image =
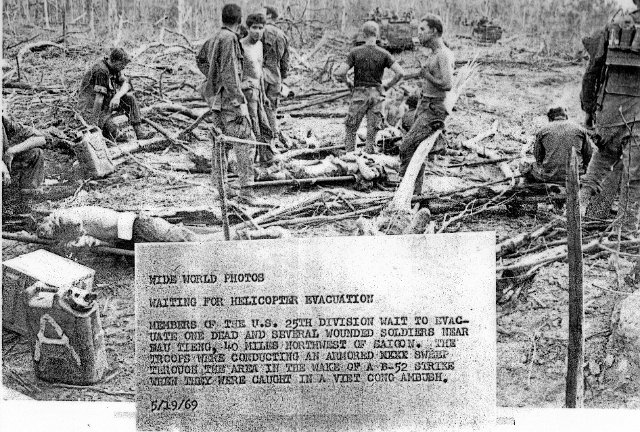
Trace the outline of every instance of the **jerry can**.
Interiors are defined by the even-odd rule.
[[[635,52],[639,52],[640,50],[640,25],[635,25],[635,31],[633,40],[631,44],[631,49]]]
[[[109,155],[104,138],[99,128],[93,126],[91,127],[82,129],[79,133],[78,139],[76,141],[75,151],[79,161],[83,168],[85,177],[89,178],[96,177],[103,177],[115,171],[115,167]]]
[[[91,385],[101,380],[108,367],[104,339],[104,334],[100,320],[98,304],[95,300],[97,295],[82,288],[75,287],[55,290],[40,282],[27,289],[26,294],[28,298],[27,320],[33,351],[33,359],[35,375],[44,381],[80,385]]]
[[[620,34],[620,49],[629,49],[631,48],[635,33],[635,26],[626,26],[621,29]]]

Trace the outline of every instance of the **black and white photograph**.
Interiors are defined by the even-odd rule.
[[[2,0],[2,334],[0,430],[283,431],[557,430],[616,428],[631,431],[640,421],[640,154],[640,0],[305,0],[239,1],[211,0]]]

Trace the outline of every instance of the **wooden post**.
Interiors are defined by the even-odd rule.
[[[43,0],[43,11],[45,23],[45,29],[50,29],[49,9],[48,6],[48,0]]]
[[[583,322],[584,318],[583,297],[583,274],[581,220],[578,195],[579,191],[578,163],[575,148],[571,147],[568,164],[566,185],[567,189],[566,214],[567,220],[567,236],[569,271],[569,328],[565,407],[570,408],[583,408],[583,378],[584,345]]]
[[[224,140],[217,136],[215,134],[212,129],[211,133],[213,144],[212,149],[212,183],[218,190],[221,207],[223,227],[224,236],[226,241],[230,240],[230,232],[228,216],[227,199],[225,184],[226,186],[226,177],[225,144]],[[216,180],[216,164],[218,171]]]
[[[66,7],[66,2],[65,4],[65,9],[64,7],[62,11],[63,37],[63,43],[65,46],[66,48],[67,44],[66,33],[67,33],[66,22],[66,16],[67,12]]]

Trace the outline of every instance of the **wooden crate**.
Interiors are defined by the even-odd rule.
[[[3,272],[2,289],[2,327],[25,336],[28,334],[27,317],[26,310],[28,301],[25,290],[40,280],[52,289],[60,290],[74,286],[83,287],[90,291],[93,287],[95,271],[87,267],[44,250],[39,250],[11,259],[2,263]]]

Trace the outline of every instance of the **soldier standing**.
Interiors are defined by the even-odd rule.
[[[276,9],[270,6],[266,6],[266,13],[267,23],[265,26],[262,40],[263,44],[265,93],[270,103],[265,108],[273,136],[278,136],[278,131],[276,115],[283,81],[287,76],[289,65],[289,53],[288,40],[284,32],[275,25],[275,21],[278,17],[278,13]]]
[[[335,73],[336,77],[342,81],[346,81],[348,86],[353,89],[352,98],[346,122],[345,147],[348,152],[355,150],[356,134],[361,122],[366,114],[367,120],[367,135],[365,149],[366,153],[373,153],[376,133],[381,129],[383,121],[382,110],[382,103],[384,99],[384,92],[400,81],[404,75],[403,69],[386,50],[376,45],[379,29],[378,24],[373,21],[368,21],[363,26],[362,30],[365,41],[364,45],[359,46],[351,50],[345,62],[339,66]],[[387,83],[382,84],[382,78],[386,68],[390,68],[396,75]],[[347,80],[347,73],[352,67],[354,71],[354,79],[353,83]]]
[[[421,142],[438,130],[444,128],[444,122],[448,115],[444,102],[448,92],[452,89],[453,81],[454,57],[452,52],[446,47],[442,38],[443,32],[442,20],[437,15],[426,15],[421,19],[418,36],[422,45],[432,50],[432,54],[426,57],[421,63],[421,77],[424,79],[421,92],[421,99],[416,110],[415,118],[410,130],[404,137],[399,147],[401,165],[399,174],[404,175],[414,154]],[[424,163],[423,163],[416,182],[415,193],[421,193],[424,171]]]
[[[246,26],[249,32],[241,41],[244,52],[242,87],[247,103],[252,126],[253,132],[257,140],[265,143],[270,142],[273,136],[265,110],[265,92],[263,76],[263,45],[261,40],[266,20],[264,14],[250,14],[246,20]],[[259,159],[266,161],[271,159],[273,155],[269,148],[265,147],[258,147]]]
[[[202,89],[203,96],[212,109],[212,118],[215,127],[219,128],[224,134],[238,138],[254,140],[248,108],[242,89],[243,73],[243,53],[237,32],[242,20],[242,11],[239,5],[233,4],[225,4],[222,9],[222,27],[215,36],[206,42],[198,56],[198,65],[208,65],[207,78]],[[245,145],[234,145],[238,163],[238,174],[240,187],[252,184],[254,179],[253,166],[255,151],[253,146]],[[241,188],[239,191],[228,191],[230,195],[252,195]],[[220,168],[214,160],[213,172],[214,177],[219,176]],[[201,59],[207,59],[206,63]]]
[[[595,126],[597,151],[590,163],[580,191],[581,209],[583,213],[589,204],[602,190],[603,185],[621,174],[622,178],[618,222],[623,234],[628,237],[636,237],[638,233],[638,221],[640,213],[640,53],[628,51],[628,47],[621,46],[620,29],[632,29],[634,25],[640,25],[640,10],[636,10],[591,36],[585,38],[583,42],[590,56],[589,64],[583,78],[581,96],[581,105],[586,114],[586,126]],[[634,43],[640,44],[638,31],[636,31]],[[640,7],[640,0],[634,0],[636,7]]]

